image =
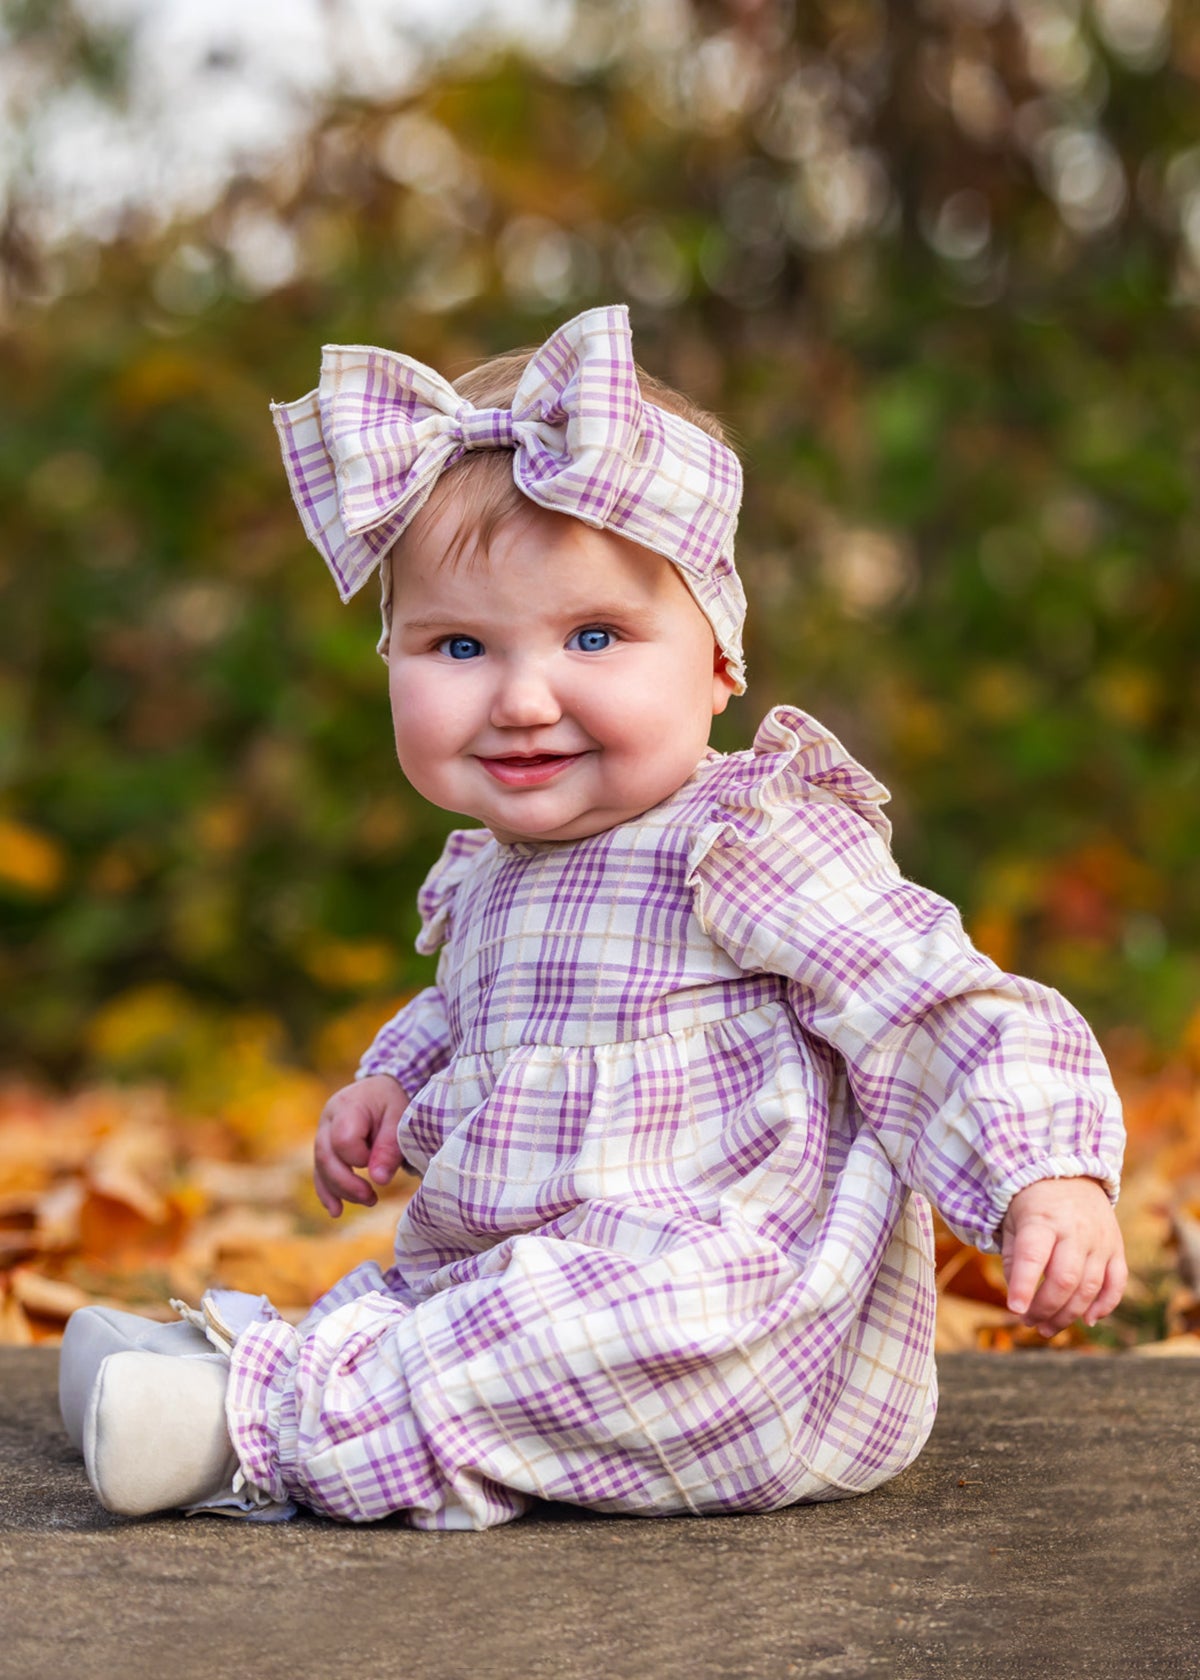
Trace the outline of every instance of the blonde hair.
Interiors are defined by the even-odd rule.
[[[401,552],[407,534],[438,514],[452,496],[458,502],[458,527],[442,558],[444,564],[456,564],[468,550],[486,552],[499,527],[536,506],[519,489],[513,479],[511,450],[485,449],[468,452],[443,473],[421,510],[393,547],[393,555]],[[510,408],[521,377],[536,350],[532,346],[491,357],[453,381],[453,388],[477,408]],[[682,393],[635,365],[642,398],[667,412],[679,416],[729,448],[730,439],[720,420]]]

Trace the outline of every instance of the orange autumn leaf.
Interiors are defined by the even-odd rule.
[[[937,1219],[935,1223],[935,1258],[937,1286],[940,1294],[952,1293],[955,1297],[1001,1306],[1005,1303],[1006,1295],[1002,1263],[998,1255],[983,1255],[956,1237]]]
[[[307,1307],[356,1265],[372,1259],[386,1265],[390,1256],[391,1238],[371,1229],[363,1233],[339,1239],[298,1237],[266,1239],[250,1246],[225,1248],[218,1254],[217,1269],[226,1287],[269,1295],[278,1307]]]
[[[125,1199],[88,1189],[82,1202],[79,1215],[79,1251],[83,1257],[101,1261],[114,1271],[148,1258],[165,1258],[173,1252],[180,1242],[186,1222],[178,1209],[164,1205],[162,1219],[150,1219]]]
[[[0,1214],[11,1209],[21,1209],[35,1205],[37,1198],[51,1182],[54,1169],[38,1129],[13,1123],[6,1127],[0,1147]]]
[[[38,1248],[49,1252],[68,1251],[78,1246],[81,1234],[80,1217],[86,1191],[82,1179],[72,1178],[56,1183],[37,1199],[35,1227]]]
[[[34,1338],[28,1315],[10,1290],[0,1285],[0,1345],[19,1346],[31,1345]]]
[[[94,1162],[87,1176],[88,1189],[92,1197],[122,1204],[148,1225],[157,1226],[166,1222],[170,1212],[167,1201],[154,1184],[127,1159],[102,1157]]]
[[[62,1323],[78,1308],[87,1305],[90,1299],[87,1293],[75,1285],[45,1278],[28,1266],[13,1270],[10,1276],[10,1286],[13,1298],[27,1313]]]
[[[996,1329],[1008,1329],[1014,1322],[1011,1315],[1001,1308],[980,1301],[966,1299],[947,1293],[938,1297],[935,1339],[935,1352],[942,1353],[976,1350],[981,1344],[981,1337]]]

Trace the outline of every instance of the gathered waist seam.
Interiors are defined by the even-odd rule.
[[[487,1060],[499,1055],[507,1055],[523,1049],[571,1052],[619,1052],[636,1046],[693,1036],[707,1030],[744,1020],[768,1010],[777,1010],[786,1001],[781,994],[775,993],[746,1008],[671,1024],[655,1032],[613,1039],[584,1040],[580,1042],[549,1039],[543,1036],[523,1037],[492,1046],[472,1050],[464,1045],[452,1047],[452,1061],[459,1062],[466,1060]]]

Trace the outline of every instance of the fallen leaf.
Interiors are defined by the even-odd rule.
[[[974,1351],[978,1348],[980,1333],[989,1329],[1011,1327],[1016,1320],[1006,1310],[984,1302],[962,1298],[948,1293],[938,1296],[935,1344],[935,1351],[939,1353]]]
[[[39,1248],[45,1251],[68,1250],[77,1246],[80,1240],[80,1216],[86,1192],[82,1180],[75,1178],[56,1183],[38,1199],[36,1210],[36,1231]]]
[[[390,1208],[385,1223],[361,1220],[354,1232],[334,1237],[268,1239],[245,1245],[228,1244],[220,1246],[213,1265],[225,1287],[268,1294],[277,1306],[308,1306],[356,1265],[372,1259],[384,1264],[390,1262],[395,1211]]]
[[[1186,1333],[1157,1342],[1143,1343],[1135,1346],[1128,1351],[1139,1357],[1169,1358],[1174,1357],[1200,1357],[1200,1334]]]
[[[83,1255],[101,1259],[114,1269],[133,1264],[140,1258],[166,1256],[179,1246],[185,1223],[182,1215],[163,1204],[165,1216],[162,1220],[151,1219],[131,1205],[125,1198],[109,1197],[89,1187],[82,1201],[79,1212],[79,1245]]]
[[[34,1338],[27,1314],[9,1290],[0,1281],[0,1345],[23,1346],[32,1345]]]
[[[49,1279],[28,1268],[22,1267],[11,1272],[10,1283],[13,1297],[28,1313],[63,1322],[76,1310],[89,1304],[93,1298],[82,1290],[70,1284]]]

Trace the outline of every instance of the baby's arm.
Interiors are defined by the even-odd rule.
[[[314,1184],[321,1203],[334,1218],[340,1215],[344,1200],[374,1206],[377,1192],[353,1169],[365,1169],[376,1185],[390,1181],[402,1159],[396,1130],[410,1100],[451,1057],[450,1038],[443,995],[435,985],[420,992],[381,1028],[363,1058],[355,1081],[334,1093],[321,1113],[314,1150]]]
[[[371,1206],[377,1201],[377,1191],[353,1169],[366,1169],[373,1183],[383,1185],[393,1177],[401,1161],[396,1127],[410,1101],[402,1087],[390,1074],[369,1075],[339,1090],[329,1099],[320,1117],[314,1149],[314,1183],[319,1200],[334,1218],[341,1215],[344,1200]]]
[[[1052,1335],[1080,1316],[1091,1326],[1117,1306],[1128,1278],[1121,1234],[1107,1193],[1095,1179],[1080,1177],[1040,1179],[1013,1195],[998,1232],[1008,1288],[1008,1307],[1045,1336]]]
[[[402,1159],[397,1129],[411,1099],[452,1060],[453,1040],[444,995],[437,983],[422,990],[381,1027],[361,1061],[355,1081],[332,1095],[321,1114],[314,1149],[314,1183],[318,1197],[331,1216],[339,1217],[345,1200],[373,1206],[378,1198],[373,1185],[358,1175],[364,1168],[373,1184],[385,1184],[393,1177]],[[458,881],[477,851],[492,840],[486,828],[451,833],[442,856],[417,895],[423,927],[416,949],[428,955],[445,942]]]
[[[1019,1271],[1009,1274],[1012,1298],[1040,1326],[1055,1330],[1078,1310],[1110,1310],[1123,1279],[1119,1240],[1110,1213],[1097,1211],[1102,1183],[1115,1192],[1124,1138],[1119,1100],[1098,1045],[1078,1012],[1048,988],[1002,972],[969,943],[953,905],[901,878],[884,842],[863,818],[842,806],[804,801],[766,825],[741,816],[707,844],[694,875],[699,921],[745,971],[787,975],[789,1001],[802,1028],[840,1054],[861,1121],[874,1133],[903,1184],[932,1200],[956,1235],[988,1253],[1001,1248],[1006,1230],[1020,1237]]]

